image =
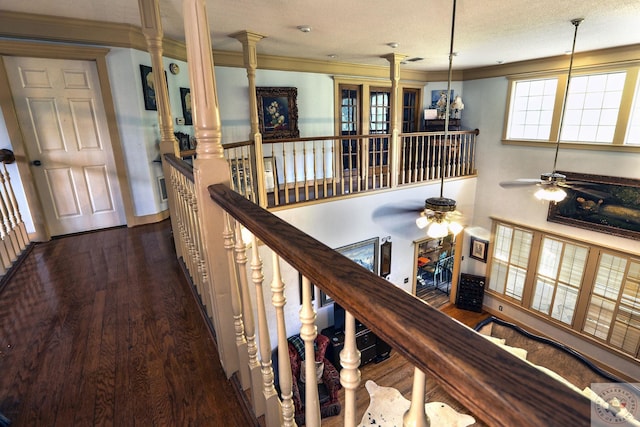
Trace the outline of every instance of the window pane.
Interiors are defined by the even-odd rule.
[[[509,271],[507,279],[506,286],[505,295],[509,296],[521,301],[524,288],[524,285],[526,277],[526,271],[527,270],[515,267],[511,267]]]
[[[588,309],[586,322],[583,331],[599,338],[606,340],[613,315],[613,311],[615,307],[614,303],[594,295],[593,295]]]
[[[625,144],[640,144],[640,76],[636,85],[634,96],[634,99],[632,105],[632,109],[629,122],[626,137]]]
[[[516,139],[548,140],[550,134],[551,122],[557,86],[557,78],[549,79],[522,81],[515,82],[510,108],[507,134],[507,138]]]
[[[535,290],[533,301],[531,307],[533,309],[541,312],[545,314],[549,314],[552,300],[553,296],[554,286],[554,282],[550,280],[538,279]]]
[[[611,143],[615,132],[615,126],[617,119],[625,80],[627,72],[617,72],[573,77],[570,82],[565,113],[566,119],[561,130],[561,140],[567,141]]]
[[[569,325],[573,324],[573,317],[578,295],[578,289],[569,287],[567,286],[559,285],[557,290],[551,317]]]

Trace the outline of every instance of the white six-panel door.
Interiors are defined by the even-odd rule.
[[[90,61],[62,60],[16,57],[6,57],[5,62],[15,105],[35,183],[44,211],[46,224],[52,236],[67,234],[121,225],[126,223],[101,94],[95,62]]]

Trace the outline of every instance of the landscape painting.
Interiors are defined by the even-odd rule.
[[[623,237],[640,240],[640,180],[633,179],[558,171],[566,176],[569,188],[562,188],[567,192],[567,196],[563,201],[550,204],[547,221],[561,223]]]

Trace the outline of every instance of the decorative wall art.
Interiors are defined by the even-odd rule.
[[[140,68],[142,84],[143,96],[146,111],[147,110],[157,110],[156,99],[153,76],[152,67],[143,65],[141,63]],[[165,81],[167,81],[166,76],[166,71],[165,74]]]
[[[632,239],[640,240],[640,180],[625,178],[603,176],[559,171],[571,184],[570,188],[562,188],[567,192],[567,196],[563,201],[556,203],[550,203],[547,220],[551,222],[566,224]]]
[[[470,246],[470,257],[472,258],[487,263],[488,249],[489,242],[478,238],[471,235]]]
[[[191,100],[190,89],[180,87],[180,95],[184,121],[185,119],[185,125],[193,125],[192,116],[192,111]]]
[[[297,98],[297,88],[293,87],[256,87],[258,107],[259,123],[259,128],[264,140],[276,139],[299,138],[298,121]]]
[[[345,246],[335,249],[338,252],[372,272],[378,274],[379,237],[375,237],[367,240]],[[325,306],[333,303],[333,300],[321,290],[320,293],[320,306]]]

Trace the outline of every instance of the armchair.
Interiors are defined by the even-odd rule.
[[[325,354],[330,342],[328,337],[321,335],[317,335],[315,342],[315,361],[320,362],[324,364],[321,379],[318,383],[318,388],[321,418],[338,415],[341,410],[341,406],[338,396],[338,392],[341,386],[338,372],[331,362],[325,358]],[[292,373],[292,382],[293,400],[295,411],[295,419],[298,426],[305,425],[305,420],[304,406],[305,400],[305,385],[301,378],[301,372],[304,368],[305,352],[304,347],[304,343],[298,334],[288,338],[288,350]],[[276,385],[279,391],[278,377],[277,372],[277,348],[272,357],[273,362]]]

